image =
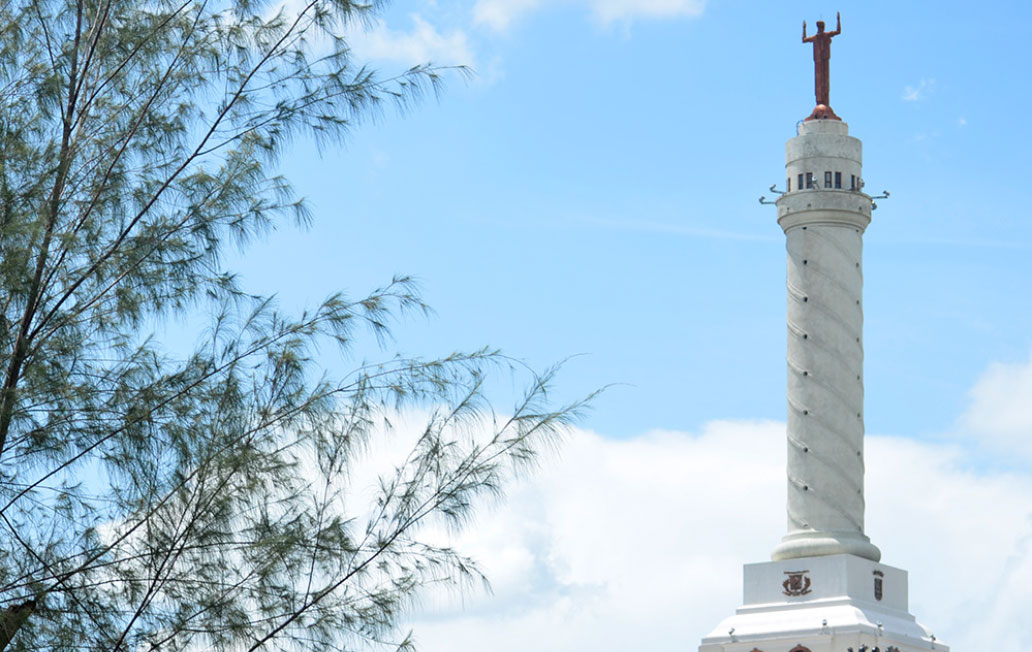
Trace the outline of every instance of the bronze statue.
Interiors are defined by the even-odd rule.
[[[817,108],[811,118],[831,117],[837,118],[831,110],[829,97],[830,93],[829,64],[831,39],[841,33],[841,21],[840,16],[837,12],[837,26],[835,31],[826,32],[824,21],[817,21],[818,32],[807,38],[806,29],[806,21],[803,22],[803,43],[813,43],[815,70],[815,95]],[[817,115],[821,107],[825,108],[828,115]]]

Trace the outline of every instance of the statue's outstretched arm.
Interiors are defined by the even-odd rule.
[[[806,32],[806,22],[804,19],[803,23],[803,27],[802,42],[804,43],[809,42],[813,40],[813,37],[808,38]]]
[[[837,24],[835,32],[829,32],[829,36],[837,35],[841,33],[841,21],[840,14],[841,13],[837,12]]]

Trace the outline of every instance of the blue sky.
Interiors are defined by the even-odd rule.
[[[357,295],[400,273],[418,276],[437,316],[399,329],[397,347],[426,355],[489,344],[540,367],[578,353],[563,375],[562,392],[570,397],[615,382],[585,424],[621,438],[653,428],[692,428],[713,417],[783,417],[783,236],[770,209],[756,199],[782,178],[784,142],[812,106],[812,59],[799,37],[801,19],[834,21],[834,7],[807,3],[654,1],[669,15],[600,18],[589,0],[561,2],[437,2],[395,3],[365,40],[374,64],[391,71],[419,60],[470,63],[478,73],[468,84],[453,74],[441,98],[357,128],[345,149],[320,153],[301,143],[284,166],[316,213],[313,230],[278,234],[243,272],[256,289],[278,291],[284,301],[310,302],[341,286]],[[1028,125],[1018,117],[1025,102],[1020,71],[1029,58],[1019,37],[991,37],[1030,14],[1019,2],[981,15],[962,3],[939,3],[934,10],[903,3],[844,3],[844,32],[833,44],[831,103],[864,143],[868,190],[890,190],[865,238],[867,429],[930,438],[951,426],[975,377],[992,361],[1024,361],[1032,348],[1032,313],[1023,291],[1032,279],[1032,220],[1025,219]],[[501,31],[477,18],[477,7],[496,5],[511,18]]]
[[[278,294],[287,307],[306,305],[341,287],[357,296],[402,273],[418,276],[436,316],[405,321],[396,331],[396,349],[426,356],[491,344],[540,368],[573,355],[559,379],[558,396],[571,398],[612,383],[573,439],[573,450],[662,450],[659,440],[687,454],[685,472],[706,473],[699,463],[760,463],[741,444],[782,430],[785,410],[784,239],[772,209],[757,202],[772,183],[783,184],[784,143],[813,106],[811,52],[800,42],[801,24],[842,14],[843,32],[832,43],[831,105],[863,142],[867,190],[889,190],[865,236],[865,338],[866,424],[874,449],[911,467],[868,460],[879,481],[940,498],[912,506],[887,489],[871,490],[868,527],[890,563],[911,570],[911,595],[926,608],[917,614],[958,647],[977,634],[953,616],[978,614],[977,638],[1032,596],[1006,578],[1032,575],[1027,553],[1032,495],[1032,219],[1029,208],[1028,48],[1023,36],[1032,17],[1029,3],[750,2],[736,0],[419,0],[394,4],[352,41],[358,56],[389,72],[425,61],[474,67],[472,80],[448,74],[442,97],[358,127],[339,152],[298,143],[282,164],[316,214],[308,232],[283,231],[251,250],[239,267],[249,288]],[[491,530],[471,546],[486,551],[488,570],[537,569],[521,594],[503,579],[494,601],[463,615],[445,609],[429,620],[430,651],[460,650],[455,631],[516,632],[531,626],[529,603],[551,604],[605,580],[571,581],[553,521],[546,517],[521,550],[527,568],[492,559]],[[737,564],[762,560],[782,534],[778,460],[773,458],[774,518],[756,517],[758,543],[712,565],[731,574],[726,601],[702,600],[696,621],[677,623],[678,643],[690,647],[736,605]],[[553,511],[564,492],[550,484],[568,455],[494,519],[499,531]],[[952,585],[935,564],[984,569],[966,579],[997,591],[935,602]],[[981,514],[992,533],[949,525],[955,505]],[[768,484],[741,498],[743,520],[753,519]],[[691,512],[690,486],[677,488],[667,509]],[[718,550],[697,545],[695,577]],[[627,631],[663,631],[646,620],[626,624]],[[928,556],[929,536],[954,546]],[[577,649],[589,647],[572,633],[555,634]],[[724,456],[706,457],[694,447],[710,444]],[[668,596],[688,607],[695,592]],[[881,543],[889,534],[902,537],[894,548]],[[999,539],[988,548],[978,533]],[[703,527],[689,519],[683,532]],[[524,541],[511,532],[497,540]]]

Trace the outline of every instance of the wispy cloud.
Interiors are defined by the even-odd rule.
[[[704,12],[707,0],[562,0],[569,4],[575,4],[585,6],[603,26],[619,22],[628,23],[638,19],[656,19],[676,17],[698,17]],[[475,22],[502,32],[527,13],[545,6],[542,0],[477,0],[473,10]]]
[[[907,85],[904,89],[901,97],[903,101],[912,102],[920,101],[926,99],[928,95],[935,91],[935,78],[922,78],[916,86]]]
[[[705,8],[706,0],[589,0],[593,11],[603,24],[628,21],[640,18],[696,17],[701,15]]]
[[[418,14],[411,14],[412,28],[407,31],[391,29],[382,19],[375,20],[368,28],[356,31],[348,39],[355,54],[362,59],[397,62],[409,66],[429,62],[446,65],[474,65],[474,56],[466,33],[458,28],[444,34]]]
[[[679,235],[692,238],[730,240],[759,241],[779,241],[777,237],[752,233],[730,231],[648,220],[619,220],[589,217],[575,218],[577,222],[592,226],[615,230],[648,233],[661,233]]]
[[[485,25],[497,31],[504,31],[514,22],[525,14],[535,9],[541,5],[541,0],[478,0],[473,8],[474,23]]]
[[[881,240],[882,245],[902,246],[910,248],[915,247],[932,247],[936,248],[947,247],[954,247],[962,249],[976,248],[981,249],[1028,250],[1032,250],[1032,243],[1016,239],[1009,240],[999,239],[985,239],[965,238],[961,239],[941,238],[899,238]]]

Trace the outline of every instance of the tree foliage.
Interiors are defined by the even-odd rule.
[[[343,35],[379,8],[346,0],[310,0],[305,3],[17,0],[0,6],[0,512],[0,625],[22,624],[8,649],[196,650],[331,649],[411,645],[396,629],[401,613],[425,585],[477,579],[476,566],[455,551],[420,540],[420,525],[433,518],[461,525],[479,495],[498,491],[509,468],[526,463],[576,410],[545,404],[550,373],[530,377],[526,394],[499,417],[483,399],[484,370],[507,363],[498,353],[482,350],[431,361],[394,356],[334,379],[324,372],[328,343],[346,360],[360,332],[384,335],[398,313],[426,310],[411,282],[403,277],[356,301],[337,294],[300,316],[282,314],[271,300],[243,293],[222,260],[226,246],[246,243],[285,222],[307,223],[309,213],[273,167],[286,144],[298,135],[338,143],[358,120],[388,103],[403,105],[437,86],[439,70],[427,64],[388,79],[354,63]],[[410,453],[381,483],[374,504],[362,504],[350,481],[358,453],[390,416],[417,406],[426,417]],[[204,335],[188,354],[178,354],[155,335],[168,319],[208,320]]]

